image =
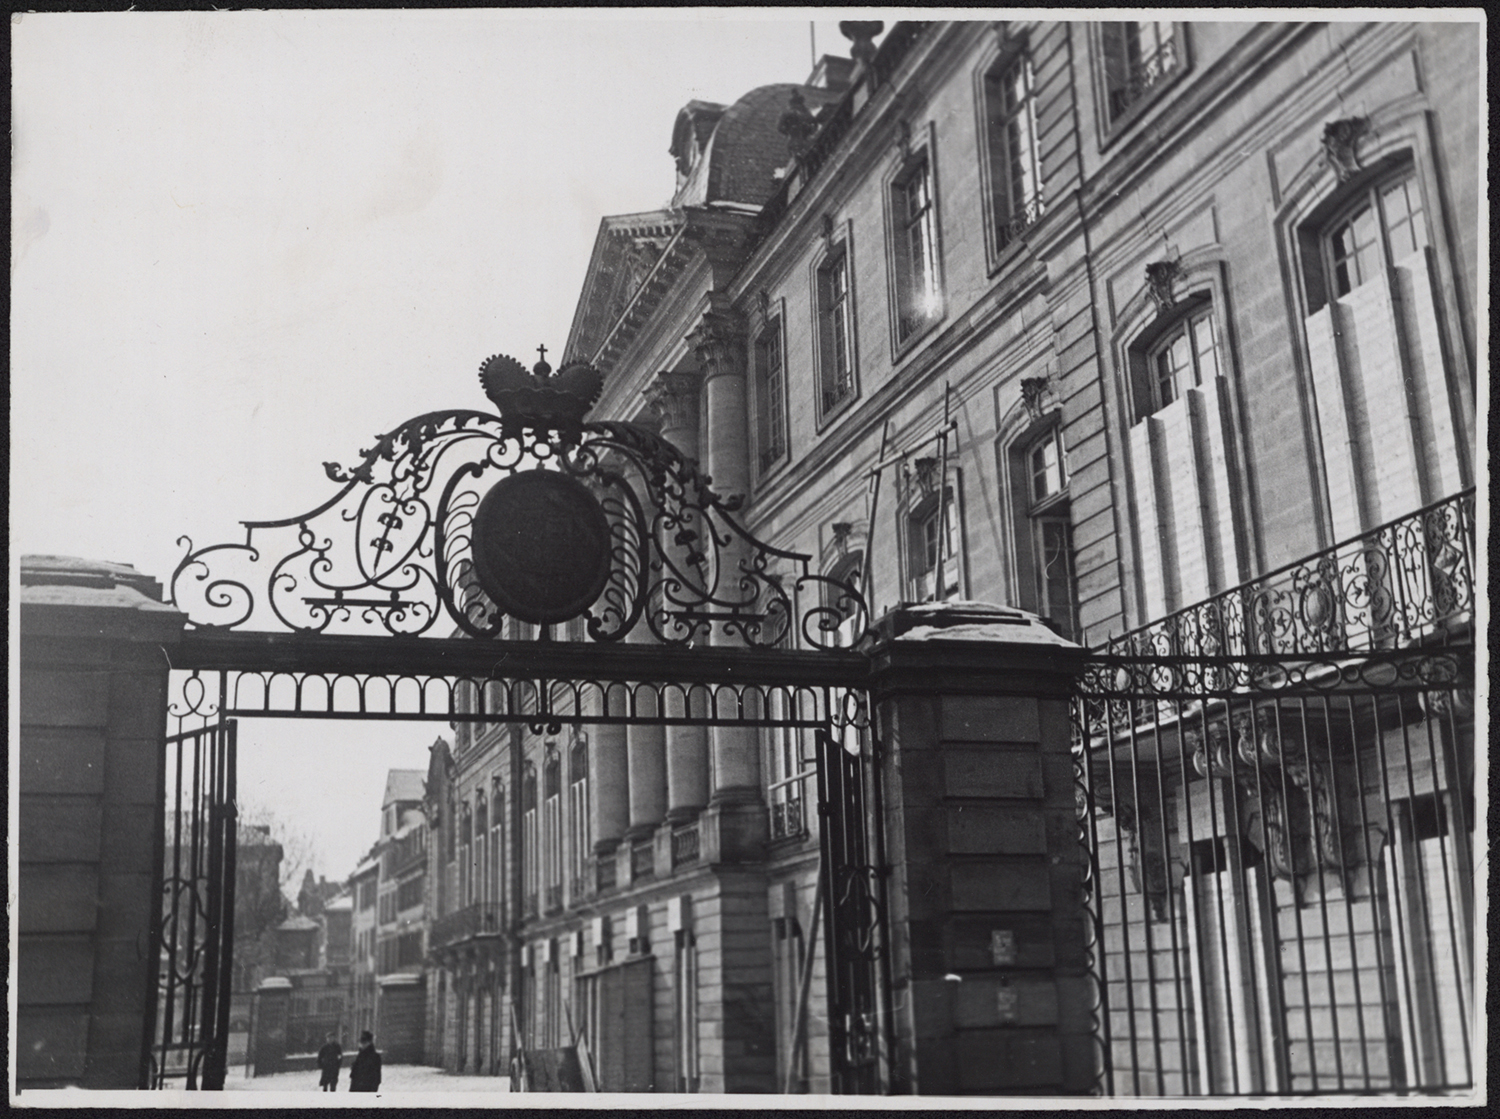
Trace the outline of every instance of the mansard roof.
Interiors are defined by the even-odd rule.
[[[791,161],[787,135],[780,131],[780,123],[790,107],[792,93],[800,93],[808,110],[815,114],[826,105],[837,102],[843,94],[831,90],[781,82],[752,90],[718,115],[713,130],[673,200],[674,206],[694,206],[730,203],[759,207],[770,197],[780,183],[776,173]],[[699,103],[693,102],[680,113],[674,135],[673,153],[681,160],[678,141],[685,120],[696,121],[705,115],[701,109],[693,116],[686,116]]]
[[[387,783],[381,807],[398,803],[420,801],[423,797],[423,779],[425,775],[422,770],[392,769],[388,771]]]

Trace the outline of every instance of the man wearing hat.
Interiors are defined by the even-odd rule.
[[[381,1059],[373,1044],[373,1035],[369,1030],[361,1031],[359,1039],[359,1048],[351,1066],[349,1091],[354,1092],[377,1092],[381,1082]]]

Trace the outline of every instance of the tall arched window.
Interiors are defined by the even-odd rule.
[[[1333,538],[1343,541],[1462,490],[1471,476],[1469,406],[1464,394],[1467,378],[1456,370],[1441,309],[1448,305],[1428,224],[1429,205],[1412,151],[1403,151],[1371,163],[1366,172],[1337,187],[1299,224],[1298,237],[1308,308],[1305,324]]]
[[[501,926],[501,906],[505,898],[504,885],[504,848],[503,841],[504,801],[503,785],[496,777],[492,784],[491,824],[489,839],[490,893],[494,931],[498,931]]]
[[[462,811],[459,840],[459,889],[460,907],[466,907],[473,903],[473,867],[472,860],[473,816],[471,806],[465,801]]]
[[[580,733],[574,736],[569,755],[569,818],[571,845],[571,873],[570,891],[576,897],[583,893],[585,877],[592,845],[588,779],[588,738]]]
[[[1010,451],[1010,474],[1017,543],[1016,554],[1022,605],[1047,620],[1057,632],[1071,640],[1080,640],[1066,456],[1059,425],[1055,422],[1038,433],[1036,425],[1021,435]]]
[[[523,777],[521,806],[523,816],[522,845],[524,904],[527,915],[536,915],[540,882],[537,778],[534,765],[527,763]]]
[[[1121,359],[1130,425],[1127,431],[1129,503],[1134,522],[1140,619],[1144,623],[1193,605],[1243,582],[1249,573],[1249,538],[1244,515],[1243,456],[1230,381],[1233,369],[1224,271],[1217,259],[1187,252],[1146,266],[1143,287],[1122,316]]]
[[[545,878],[544,884],[547,911],[561,907],[562,855],[561,785],[561,760],[555,749],[550,751],[545,762],[543,784],[543,838],[544,852],[543,863]]]
[[[489,879],[487,859],[487,843],[489,826],[488,815],[488,803],[482,786],[476,792],[475,823],[472,872],[474,883],[473,891],[474,901],[481,904],[489,901],[488,889]]]

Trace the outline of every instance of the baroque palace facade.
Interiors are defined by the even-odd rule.
[[[1101,644],[1474,486],[1479,313],[1480,35],[1463,23],[1038,22],[909,23],[847,25],[853,59],[824,58],[806,84],[764,85],[730,105],[688,102],[670,131],[678,185],[668,208],[603,219],[566,348],[605,374],[594,416],[644,423],[703,465],[720,492],[746,494],[740,518],[760,538],[811,555],[822,572],[860,573],[876,616],[897,603],[966,598],[1024,607],[1083,645]],[[699,728],[530,728],[471,723],[434,749],[426,787],[429,848],[428,1059],[454,1070],[505,1074],[514,1048],[559,1048],[584,1035],[605,1090],[748,1092],[827,1090],[822,937],[814,930],[818,851],[815,791],[799,734]],[[1205,1035],[1173,1067],[1159,1044],[1147,1093],[1190,1091],[1223,1041]],[[1194,987],[1199,1022],[1227,994]],[[1390,1067],[1368,1060],[1365,1086],[1392,1086]],[[1436,1059],[1405,1042],[1407,1067]],[[1253,1089],[1241,1070],[1217,1089]],[[1323,1044],[1310,1011],[1306,1044]]]

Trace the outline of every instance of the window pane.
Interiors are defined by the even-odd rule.
[[[821,358],[820,382],[823,411],[831,409],[847,397],[853,388],[851,333],[848,264],[847,256],[841,253],[820,269],[819,318]]]
[[[1032,501],[1039,501],[1061,491],[1062,487],[1061,465],[1055,433],[1036,446],[1031,453],[1032,485]]]
[[[1219,372],[1219,364],[1211,314],[1205,314],[1193,321],[1192,326],[1193,339],[1198,371],[1198,383],[1203,383],[1217,376]]]
[[[1036,547],[1038,613],[1049,619],[1068,637],[1076,636],[1075,609],[1075,594],[1072,567],[1070,526],[1065,516],[1051,516],[1033,521],[1033,530]]]
[[[1392,260],[1399,260],[1427,244],[1425,227],[1413,180],[1408,178],[1389,187],[1382,193],[1382,209],[1387,228]]]

